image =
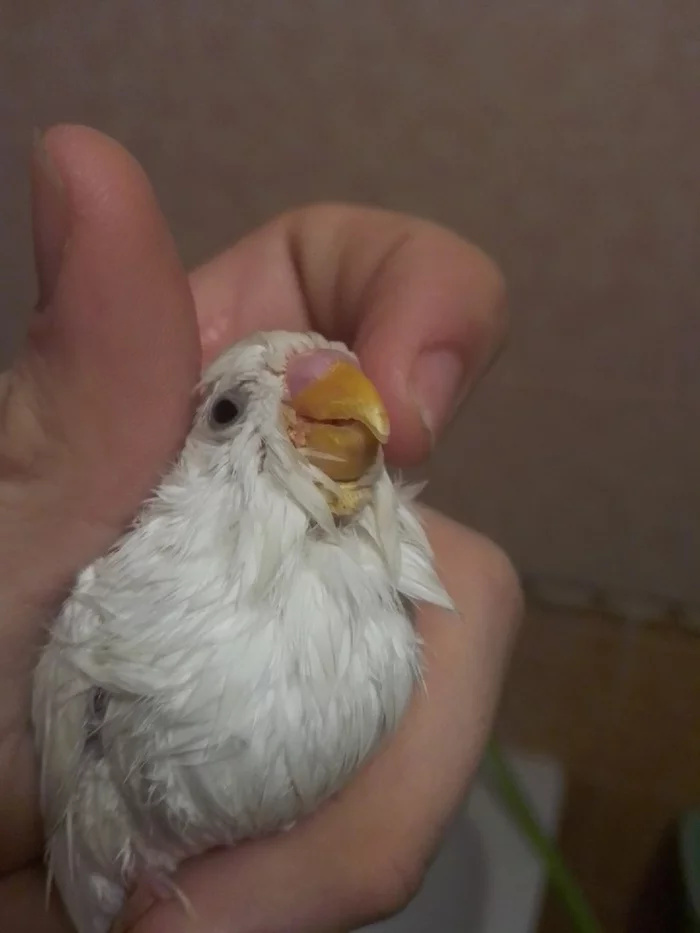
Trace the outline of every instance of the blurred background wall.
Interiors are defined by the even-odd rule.
[[[33,127],[64,120],[88,123],[115,136],[141,160],[152,179],[188,265],[198,262],[271,215],[301,201],[330,198],[366,201],[424,215],[452,226],[495,255],[508,277],[513,325],[509,348],[443,444],[431,469],[431,501],[496,538],[549,596],[575,600],[602,588],[614,603],[651,612],[677,605],[700,622],[700,368],[700,15],[696,0],[138,0],[0,1],[0,285],[2,297],[2,356],[8,358],[33,298],[25,161]]]

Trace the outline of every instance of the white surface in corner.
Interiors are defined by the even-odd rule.
[[[367,933],[515,933],[535,933],[540,916],[543,896],[546,885],[543,869],[503,807],[495,793],[480,776],[475,783],[463,811],[455,822],[428,874],[422,889],[409,907],[397,917],[364,928]],[[551,835],[556,834],[563,797],[564,783],[561,768],[553,760],[509,752],[507,757],[544,830]]]

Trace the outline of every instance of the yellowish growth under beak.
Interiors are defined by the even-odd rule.
[[[375,462],[381,445],[387,442],[389,435],[389,417],[377,390],[357,366],[340,360],[334,363],[317,379],[311,382],[292,398],[289,403],[295,417],[289,428],[290,437],[295,445],[302,448],[308,460],[330,478],[339,483],[358,481]]]

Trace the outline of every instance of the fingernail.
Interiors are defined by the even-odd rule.
[[[451,417],[463,398],[466,388],[464,384],[465,368],[460,355],[450,348],[437,348],[423,352],[415,365],[410,390],[422,422],[433,443],[441,429]]]
[[[35,128],[33,138],[31,168],[32,194],[32,219],[36,267],[39,290],[37,310],[43,309],[50,301],[58,278],[69,233],[69,208],[67,194],[59,173],[48,152],[41,132]]]
[[[109,933],[127,933],[157,904],[157,899],[146,886],[138,888],[132,895],[110,928]]]
[[[128,933],[137,927],[140,921],[156,907],[169,901],[177,901],[193,932],[200,933],[199,919],[191,902],[187,896],[172,879],[156,871],[147,871],[143,879],[132,892],[127,901],[110,928],[109,933]]]

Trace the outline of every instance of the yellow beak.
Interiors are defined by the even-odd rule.
[[[308,460],[336,482],[350,482],[360,479],[375,462],[381,445],[385,444],[389,436],[389,420],[387,412],[376,388],[358,367],[340,360],[334,363],[317,379],[308,384],[290,400],[290,406],[296,416],[290,428],[290,437],[297,446],[302,448]]]

